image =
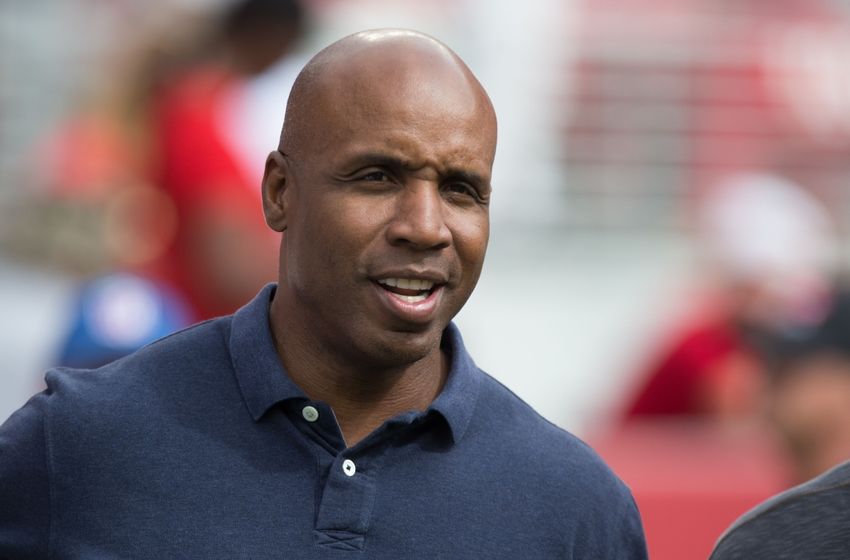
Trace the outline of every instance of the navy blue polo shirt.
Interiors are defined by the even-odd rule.
[[[55,369],[46,374],[47,389],[30,400],[0,428],[0,558],[124,559],[133,558],[265,559],[350,558],[398,559],[523,558],[646,559],[640,518],[629,491],[585,444],[542,418],[517,397],[474,365],[454,325],[445,332],[442,345],[451,355],[451,368],[444,390],[425,412],[408,412],[390,420],[352,448],[346,448],[332,410],[324,403],[310,400],[289,378],[275,352],[267,316],[274,287],[270,285],[235,315],[202,323],[152,344],[130,356],[96,370]]]

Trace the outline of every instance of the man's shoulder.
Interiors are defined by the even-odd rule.
[[[777,495],[761,504],[738,519],[719,540],[711,560],[779,558],[795,558],[800,557],[824,559],[845,558],[850,547],[850,526],[847,522],[846,512],[850,510],[850,461],[840,465],[812,480]]]
[[[528,476],[533,476],[549,484],[549,491],[563,486],[563,490],[572,494],[577,490],[630,500],[630,492],[593,449],[578,437],[548,420],[522,399],[494,378],[483,372],[483,378],[481,391],[476,413],[478,426],[491,434],[502,453],[521,466],[517,471]]]
[[[223,365],[228,358],[227,345],[227,334],[229,327],[229,317],[224,317],[207,321],[188,327],[151,343],[127,356],[95,369],[53,368],[46,373],[45,380],[47,388],[45,392],[54,408],[70,407],[76,409],[81,407],[118,403],[124,400],[138,400],[150,393],[160,392],[169,386],[188,382],[193,372],[210,370]]]
[[[471,424],[460,446],[475,446],[476,461],[469,461],[469,468],[476,471],[472,477],[482,487],[508,488],[510,496],[522,496],[522,504],[514,504],[511,511],[521,518],[535,519],[536,525],[551,534],[569,534],[583,543],[571,553],[590,558],[646,558],[639,513],[630,491],[595,452],[579,438],[547,420],[526,402],[496,380],[483,373]],[[580,511],[574,508],[574,504],[581,504]]]
[[[482,379],[479,401],[475,411],[484,423],[499,425],[502,438],[514,445],[538,447],[545,450],[549,449],[556,453],[566,448],[575,448],[583,454],[595,455],[589,447],[579,438],[548,420],[523,399],[499,381],[485,372],[481,371]]]

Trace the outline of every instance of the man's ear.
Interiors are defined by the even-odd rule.
[[[266,161],[262,185],[263,208],[266,222],[269,227],[275,231],[282,232],[287,229],[287,202],[289,198],[289,190],[291,179],[290,173],[286,159],[280,151],[276,150],[270,153]]]

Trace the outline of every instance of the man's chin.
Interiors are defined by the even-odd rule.
[[[439,351],[443,328],[431,325],[431,327],[414,331],[404,331],[396,330],[384,332],[371,343],[365,352],[373,363],[373,367],[380,367],[389,369],[400,368],[411,365]]]

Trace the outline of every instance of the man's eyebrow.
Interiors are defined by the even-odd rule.
[[[409,159],[384,153],[369,152],[356,155],[347,162],[347,167],[354,168],[364,166],[374,166],[398,169],[413,170],[418,168]],[[485,176],[470,170],[453,167],[449,167],[441,173],[445,178],[464,181],[476,186],[486,191],[490,191],[490,182]]]
[[[410,161],[403,158],[384,153],[370,152],[358,154],[347,161],[347,167],[376,166],[392,168],[400,168],[411,169],[412,165]]]

